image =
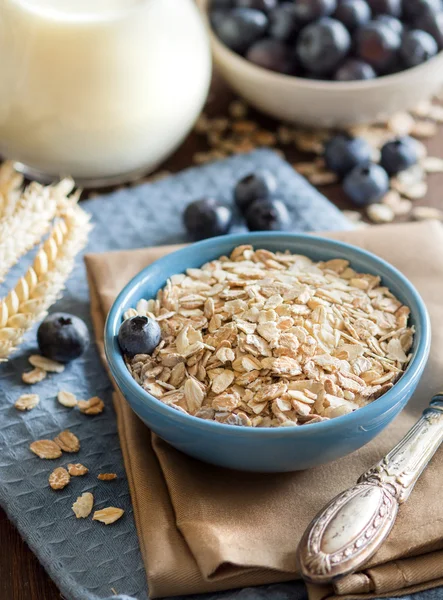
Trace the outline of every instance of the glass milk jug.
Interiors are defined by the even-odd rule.
[[[193,0],[0,0],[0,151],[3,157],[16,161],[18,168],[28,175],[44,181],[67,175],[74,177],[79,185],[90,186],[108,185],[135,178],[142,173],[152,170],[178,146],[189,131],[200,112],[208,92],[211,70],[209,42],[200,14]]]

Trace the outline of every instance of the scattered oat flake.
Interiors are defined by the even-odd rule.
[[[412,184],[400,182],[397,177],[391,180],[391,186],[401,194],[407,198],[411,200],[415,200],[424,198],[426,196],[428,189],[427,183],[424,181],[418,181]]]
[[[428,220],[443,220],[443,211],[437,208],[428,206],[417,206],[412,209],[411,214],[412,218],[419,221]]]
[[[62,405],[69,408],[75,407],[77,404],[77,400],[75,395],[71,392],[63,390],[59,390],[57,397],[58,402]]]
[[[52,489],[57,490],[62,489],[67,486],[70,480],[70,475],[65,468],[59,467],[52,472],[49,477],[49,484]]]
[[[95,511],[93,516],[93,520],[99,521],[107,525],[114,523],[122,517],[124,513],[124,510],[119,508],[113,507],[109,507],[101,510]]]
[[[392,222],[394,219],[394,211],[389,205],[385,204],[379,204],[375,203],[368,206],[366,210],[368,218],[375,223],[379,223],[377,224]]]
[[[82,400],[78,401],[78,405],[80,412],[89,415],[96,415],[101,413],[104,409],[104,402],[97,396],[96,396],[86,401]]]
[[[323,185],[329,185],[338,182],[338,176],[331,171],[325,171],[318,171],[313,173],[308,176],[309,181],[314,185],[322,186]]]
[[[235,100],[230,103],[229,108],[229,112],[232,117],[236,119],[243,119],[247,116],[248,109],[247,105],[241,101],[237,100]]]
[[[395,134],[399,136],[404,136],[409,134],[413,128],[415,124],[415,120],[409,113],[403,112],[405,113],[396,113],[389,119],[387,124],[390,130]]]
[[[428,117],[438,123],[443,123],[443,108],[441,105],[435,104],[431,104],[431,106]]]
[[[74,434],[68,430],[60,432],[56,438],[54,438],[54,442],[59,446],[59,448],[65,452],[72,453],[77,453],[80,449],[80,442],[78,438]]]
[[[37,440],[30,444],[30,450],[40,458],[43,459],[54,459],[59,458],[62,454],[60,447],[52,440],[43,439],[41,440]]]
[[[90,514],[93,508],[94,500],[92,493],[88,492],[84,492],[81,496],[77,498],[76,502],[72,505],[72,509],[75,514],[76,518],[87,518]]]
[[[412,202],[408,199],[401,197],[400,193],[396,190],[392,189],[381,199],[381,203],[389,206],[392,210],[395,216],[400,216],[408,214],[412,208]]]
[[[46,371],[40,368],[34,368],[33,370],[26,372],[22,373],[22,381],[27,384],[31,385],[40,382],[45,379],[47,375]]]
[[[39,396],[36,394],[25,394],[20,396],[17,400],[14,405],[17,410],[24,411],[29,411],[36,407],[39,404],[40,400]]]
[[[412,136],[420,138],[430,138],[434,136],[438,133],[438,127],[434,122],[430,121],[422,120],[424,121],[416,121],[410,133]]]
[[[82,476],[88,473],[89,469],[80,463],[70,463],[67,468],[70,475],[73,476],[77,477],[78,476]]]
[[[40,355],[31,355],[28,360],[33,367],[39,368],[47,372],[51,372],[60,373],[64,371],[65,367],[63,364],[57,362]]]
[[[352,222],[355,223],[361,221],[362,217],[361,213],[357,211],[351,210],[346,210],[342,211],[344,216]]]
[[[424,170],[428,173],[443,173],[443,159],[439,157],[429,156],[425,156],[420,162],[420,163]]]
[[[421,101],[411,112],[418,117],[423,118],[425,118],[429,116],[432,106],[431,102],[428,100],[424,100],[426,101]]]
[[[104,481],[109,481],[117,479],[117,474],[113,473],[100,473],[97,477],[99,480]]]

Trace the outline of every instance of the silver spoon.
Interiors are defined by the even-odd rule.
[[[421,417],[394,449],[360,477],[356,485],[336,496],[312,521],[305,532],[297,550],[298,567],[302,576],[308,582],[323,584],[358,570],[377,550],[387,537],[395,521],[399,506],[407,500],[417,481],[443,440],[443,391],[434,396],[429,406],[424,411]]]

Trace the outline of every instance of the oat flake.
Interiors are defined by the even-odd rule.
[[[52,489],[57,490],[62,489],[68,485],[70,480],[70,476],[68,472],[65,468],[59,467],[54,470],[49,477],[49,484]]]
[[[74,434],[68,430],[64,430],[53,440],[59,447],[59,448],[65,452],[72,453],[77,453],[80,449],[80,442],[78,438]]]
[[[86,492],[81,495],[81,496],[77,498],[76,502],[72,506],[72,510],[74,511],[76,518],[87,518],[90,514],[92,510],[94,502],[94,498],[92,493]]]
[[[97,477],[99,480],[104,481],[109,481],[117,479],[117,474],[113,473],[100,473]]]
[[[14,405],[17,410],[24,411],[29,411],[36,407],[39,404],[40,400],[39,396],[36,394],[25,394],[20,396],[17,400]]]
[[[123,509],[113,507],[109,507],[94,512],[93,519],[101,522],[107,525],[114,523],[122,517],[124,513]]]
[[[57,399],[60,404],[66,407],[71,408],[76,406],[77,405],[77,401],[76,396],[71,392],[62,390],[58,392]]]
[[[47,377],[47,372],[40,368],[34,368],[33,370],[26,372],[22,373],[22,381],[25,383],[30,385],[41,382],[43,380]]]
[[[41,439],[43,440],[38,440],[30,444],[30,450],[40,458],[43,459],[53,459],[58,458],[63,454],[60,448],[53,440]]]
[[[40,355],[31,355],[28,360],[32,366],[36,367],[48,372],[60,373],[64,371],[65,367],[63,364],[57,362]]]
[[[89,472],[88,468],[83,465],[80,463],[76,463],[74,464],[70,463],[67,468],[70,475],[75,477],[79,476],[83,476]]]

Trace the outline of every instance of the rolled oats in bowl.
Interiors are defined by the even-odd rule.
[[[234,249],[229,257],[223,256],[204,265],[172,276],[153,300],[140,300],[135,308],[126,311],[124,319],[140,315],[156,319],[161,327],[161,342],[151,355],[139,354],[125,359],[132,376],[146,391],[168,405],[197,417],[234,425],[257,427],[297,426],[321,421],[348,414],[373,401],[389,390],[403,373],[411,357],[414,328],[408,325],[409,310],[381,282],[378,276],[355,272],[346,260],[338,258],[324,262],[314,262],[307,257],[286,252],[274,252],[245,245]]]

